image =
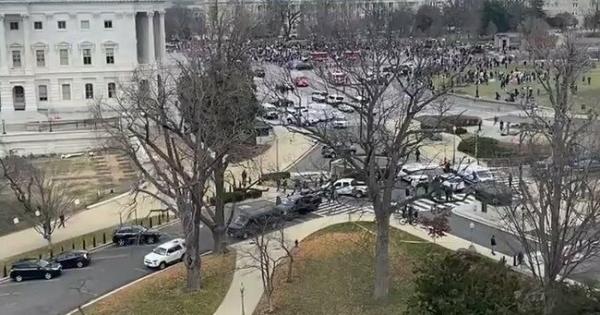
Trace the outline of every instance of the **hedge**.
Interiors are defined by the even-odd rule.
[[[443,129],[448,132],[452,132],[453,127],[460,127],[477,126],[481,122],[481,118],[476,116],[458,115],[452,115],[440,117],[440,116],[429,115],[425,115],[417,118],[417,120],[421,122],[421,129]]]
[[[288,179],[290,178],[290,172],[274,172],[270,173],[267,173],[262,175],[260,179],[262,181],[275,181],[279,180]]]
[[[255,189],[237,189],[231,192],[225,192],[223,196],[223,200],[225,204],[233,202],[237,202],[242,201],[247,199],[251,199],[260,198],[262,195],[262,191]],[[216,199],[212,196],[209,201],[210,205],[216,205]]]
[[[457,148],[460,151],[475,157],[478,158],[492,158],[505,157],[512,156],[518,153],[513,150],[507,146],[502,145],[497,139],[486,137],[470,137],[461,141]],[[475,156],[475,139],[477,138],[477,144],[477,156]]]

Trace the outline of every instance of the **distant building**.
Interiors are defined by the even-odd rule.
[[[165,46],[164,11],[166,4],[163,0],[0,0],[0,114],[17,111],[86,111],[90,102],[101,97],[110,101],[118,92],[118,82],[126,81],[139,65],[152,66],[166,59]]]
[[[582,26],[585,15],[586,15],[592,12],[597,9],[598,0],[544,0],[544,10],[549,16],[553,16],[557,14],[566,12],[571,14],[577,18],[578,22],[578,26]]]

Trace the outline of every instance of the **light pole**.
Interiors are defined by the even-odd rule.
[[[478,148],[478,139],[479,131],[480,130],[476,131],[475,138],[475,156],[477,165],[479,165]]]
[[[470,235],[470,242],[472,246],[473,244],[473,231],[475,226],[473,222],[471,222],[469,223]]]
[[[6,134],[6,130],[5,121],[6,120],[2,119],[2,134]]]
[[[244,293],[245,289],[242,281],[241,283],[240,291],[241,297],[241,315],[245,315],[244,298]]]
[[[456,157],[455,152],[456,154],[456,129],[457,129],[455,125],[454,124],[452,128],[453,132],[453,149],[452,164],[455,165],[456,161],[455,162]]]

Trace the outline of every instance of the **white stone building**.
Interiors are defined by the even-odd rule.
[[[118,91],[119,82],[126,82],[133,70],[142,65],[153,66],[166,60],[165,45],[164,10],[166,5],[164,0],[0,0],[0,115],[16,111],[36,112],[49,110],[54,112],[87,111],[90,102],[101,97],[110,101]]]

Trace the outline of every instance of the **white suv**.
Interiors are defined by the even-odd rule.
[[[144,258],[144,265],[148,267],[153,268],[164,269],[166,266],[183,260],[184,255],[186,250],[185,245],[185,239],[177,238],[162,244],[155,248],[151,253],[147,254]]]

